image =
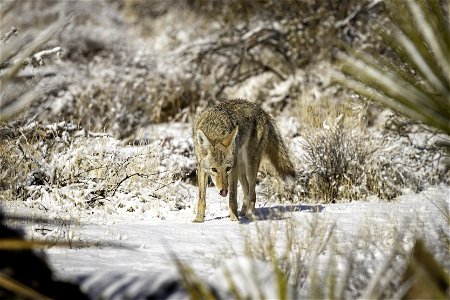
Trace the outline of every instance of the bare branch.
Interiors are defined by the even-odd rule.
[[[374,0],[367,5],[366,6],[358,5],[356,9],[344,19],[336,22],[334,25],[334,28],[338,28],[345,27],[362,12],[369,10],[378,4],[384,1],[382,0]]]
[[[24,64],[30,64],[34,66],[35,67],[39,65],[43,65],[44,63],[44,58],[54,55],[59,58],[60,55],[63,50],[61,47],[55,47],[52,49],[44,50],[36,53],[32,55],[30,59],[25,60]]]
[[[1,44],[5,44],[13,35],[17,35],[18,31],[14,26],[12,26],[9,32],[8,31],[0,41]]]

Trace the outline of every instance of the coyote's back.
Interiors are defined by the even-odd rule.
[[[198,163],[199,200],[196,221],[203,221],[205,212],[205,193],[207,177],[211,177],[220,194],[225,197],[230,191],[230,216],[232,220],[237,220],[237,202],[236,197],[237,180],[241,183],[244,194],[244,202],[241,213],[249,216],[254,213],[256,197],[255,191],[256,177],[262,157],[266,155],[281,177],[295,177],[295,171],[287,149],[271,117],[256,104],[243,100],[231,100],[206,109],[199,115],[194,124],[193,135],[196,156]]]

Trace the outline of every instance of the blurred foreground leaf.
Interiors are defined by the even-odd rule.
[[[36,34],[26,33],[22,35],[17,34],[17,30],[13,27],[14,31],[14,35],[19,35],[13,38],[8,35],[0,41],[0,122],[4,122],[14,117],[40,96],[42,92],[34,85],[13,99],[5,99],[4,95],[7,89],[15,89],[14,81],[19,71],[27,64],[34,63],[33,61],[42,57],[35,57],[36,53],[42,55],[42,52],[35,53],[70,22],[71,17],[68,18],[61,18],[57,21],[49,26],[44,30]],[[47,49],[44,53],[48,53]]]

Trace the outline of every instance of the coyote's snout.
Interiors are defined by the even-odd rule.
[[[253,216],[256,199],[255,189],[257,172],[263,155],[266,155],[282,177],[295,177],[294,168],[289,158],[287,149],[271,117],[255,104],[244,100],[231,100],[207,109],[200,114],[194,123],[193,137],[198,166],[198,177],[199,193],[196,222],[203,222],[206,208],[206,186],[210,176],[219,193],[223,197],[229,196],[230,220],[238,220],[237,205],[237,181],[241,183],[244,195],[244,200],[241,211],[241,215]]]

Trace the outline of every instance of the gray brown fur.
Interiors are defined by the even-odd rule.
[[[198,166],[199,198],[196,221],[201,223],[204,219],[206,204],[206,189],[207,177],[211,176],[220,194],[225,197],[230,189],[229,201],[230,211],[230,217],[233,221],[238,219],[237,208],[237,180],[241,183],[244,194],[244,203],[240,214],[250,216],[254,213],[256,198],[255,189],[256,177],[262,157],[266,156],[273,165],[281,177],[295,177],[294,167],[289,157],[288,151],[272,118],[256,104],[243,100],[231,100],[206,109],[195,120],[193,131],[193,137]]]

